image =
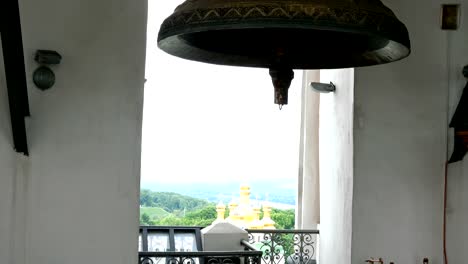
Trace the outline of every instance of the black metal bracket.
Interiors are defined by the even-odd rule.
[[[2,45],[5,73],[8,95],[14,150],[25,155],[29,155],[25,123],[25,117],[30,115],[27,90],[24,56],[21,28],[19,6],[17,0],[5,0],[0,11],[0,30]]]
[[[334,92],[336,89],[336,87],[331,81],[330,84],[314,82],[311,82],[310,85],[315,91],[322,93],[327,93]]]
[[[36,62],[40,64],[44,64],[51,65],[60,64],[62,57],[58,52],[51,50],[37,50],[34,58]]]

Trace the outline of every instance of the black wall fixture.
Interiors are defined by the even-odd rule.
[[[36,86],[41,90],[46,90],[51,88],[55,83],[55,75],[53,71],[49,67],[49,65],[55,65],[60,64],[62,57],[58,52],[50,50],[37,50],[35,57],[35,61],[41,66],[35,70],[33,74],[33,81]]]
[[[464,157],[468,151],[468,82],[464,89],[460,100],[454,115],[450,123],[450,127],[454,127],[454,150],[451,157],[449,161],[451,163],[463,160]],[[468,79],[468,65],[463,68],[463,75]]]
[[[5,73],[8,94],[11,122],[13,141],[14,147],[16,151],[29,156],[25,124],[25,117],[30,115],[28,100],[26,78],[22,38],[21,25],[18,0],[3,0],[0,10],[0,30],[2,45]]]

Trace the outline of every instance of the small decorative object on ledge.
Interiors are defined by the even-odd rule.
[[[367,260],[366,259],[366,263],[375,263],[384,264],[383,260],[382,258],[376,259],[371,258]]]
[[[452,155],[449,161],[451,163],[463,160],[468,150],[468,82],[466,87],[465,87],[458,105],[454,115],[451,121],[449,126],[454,128],[455,135],[454,146],[454,150]],[[468,79],[468,65],[463,68],[463,75]]]
[[[33,81],[36,86],[41,90],[46,90],[52,87],[55,83],[55,75],[53,71],[46,65],[53,65],[60,64],[62,58],[60,54],[55,51],[47,50],[37,50],[35,57],[36,62],[38,62],[41,66],[34,71],[33,76]]]

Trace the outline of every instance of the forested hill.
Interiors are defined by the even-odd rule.
[[[140,196],[140,225],[180,226],[209,226],[216,218],[216,204],[205,200],[191,197],[172,192],[156,192],[146,189],[142,189]],[[271,213],[271,218],[276,222],[275,226],[279,229],[294,229],[294,209],[286,210],[273,209]],[[229,210],[226,210],[225,217],[229,216]],[[263,212],[261,212],[260,217],[263,217]]]
[[[210,204],[208,201],[183,195],[177,193],[169,192],[154,192],[147,189],[142,189],[140,195],[140,206],[145,207],[158,207],[163,209],[168,212],[173,212],[183,210],[191,211],[203,208]]]
[[[160,182],[156,183],[152,182],[141,182],[142,189],[147,189],[156,192],[173,192],[186,195],[195,198],[206,200],[217,204],[218,202],[222,201],[226,203],[230,202],[233,197],[238,197],[240,189],[240,182],[233,182],[227,181],[225,182],[200,182],[196,183],[190,182],[180,182],[176,184],[170,182],[168,183]],[[266,182],[252,179],[247,183],[251,188],[251,199],[262,201],[268,201],[274,203],[278,203],[290,205],[294,207],[296,203],[297,182],[296,184],[294,180],[287,181],[280,179],[273,179]]]

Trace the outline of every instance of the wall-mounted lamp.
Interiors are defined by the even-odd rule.
[[[310,85],[316,92],[324,93],[328,93],[333,92],[336,90],[336,87],[331,81],[330,84],[320,83],[315,82],[311,82]]]
[[[55,65],[60,64],[62,58],[60,54],[55,51],[47,50],[37,50],[35,56],[35,61],[39,63],[40,67],[35,70],[33,74],[33,81],[36,86],[41,90],[46,90],[51,88],[55,83],[55,75],[53,71],[47,65]]]
[[[444,30],[456,30],[459,28],[460,16],[460,5],[458,4],[444,4],[442,5],[441,18],[441,29]]]

